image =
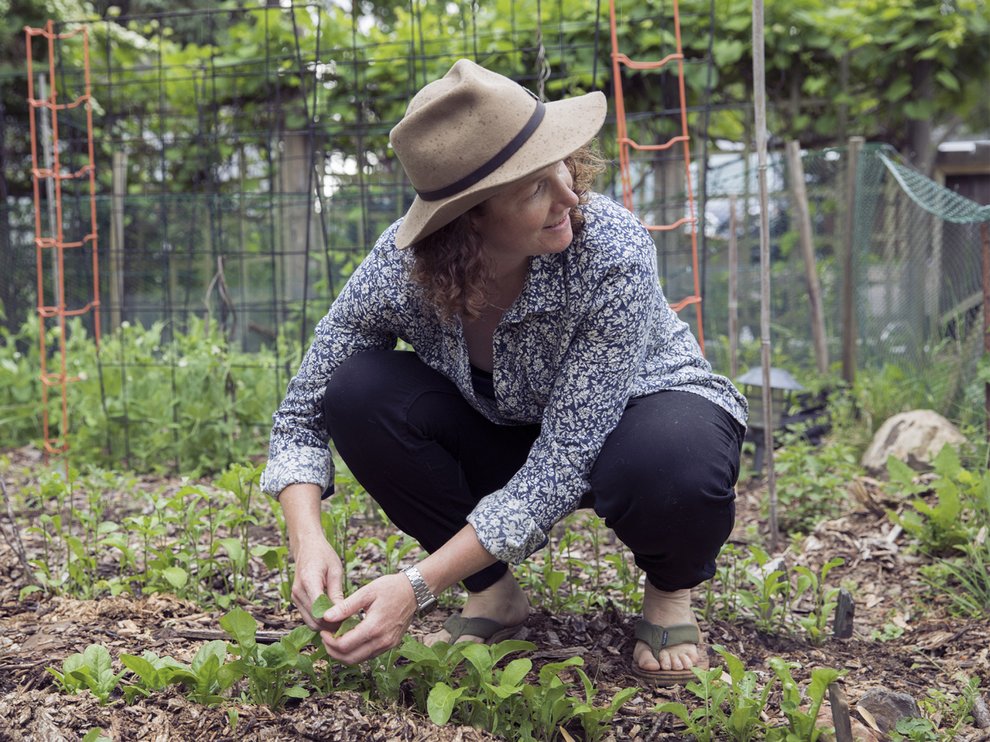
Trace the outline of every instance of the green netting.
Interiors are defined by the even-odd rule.
[[[990,205],[982,206],[942,186],[918,172],[895,162],[881,153],[877,155],[909,197],[925,210],[942,219],[956,223],[977,223],[990,221]]]
[[[805,152],[802,159],[811,218],[818,279],[821,285],[829,358],[835,374],[842,353],[841,296],[846,278],[842,271],[846,220],[852,219],[852,286],[854,295],[857,368],[862,371],[887,371],[924,384],[933,406],[960,420],[982,407],[982,386],[977,383],[977,364],[982,353],[981,223],[990,217],[990,207],[980,206],[896,162],[896,153],[887,146],[867,144],[859,153],[854,181],[853,212],[847,215],[849,157],[845,147]],[[725,338],[728,324],[727,283],[728,204],[732,198],[737,205],[740,370],[759,364],[759,267],[758,204],[755,161],[742,155],[724,155],[711,160],[707,179],[706,242],[707,270],[705,301],[706,338],[724,337],[722,343],[709,342],[709,355],[717,367],[728,368]],[[771,153],[768,171],[771,256],[771,336],[776,364],[804,370],[804,378],[815,376],[816,361],[811,340],[810,306],[788,169],[781,153]]]

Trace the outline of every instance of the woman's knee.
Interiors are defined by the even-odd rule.
[[[665,466],[656,455],[646,460],[627,458],[609,468],[605,477],[593,475],[592,484],[596,511],[607,520],[615,522],[626,520],[676,527],[709,517],[714,513],[730,507],[734,499],[734,479],[728,462],[693,462],[685,465]]]
[[[410,355],[394,351],[371,350],[354,354],[345,360],[337,367],[327,383],[323,400],[323,412],[331,435],[336,438],[353,425],[364,425],[395,409],[394,399],[397,374],[402,372],[395,367],[403,365],[404,359],[399,356]]]

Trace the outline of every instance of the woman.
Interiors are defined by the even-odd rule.
[[[631,670],[657,683],[681,682],[707,660],[690,606],[690,588],[714,575],[714,559],[732,528],[735,483],[746,414],[745,400],[726,379],[712,374],[687,326],[671,311],[660,289],[653,240],[634,217],[609,199],[587,192],[597,168],[585,147],[603,124],[607,105],[601,92],[545,104],[511,80],[462,59],[443,77],[418,92],[390,140],[418,195],[405,217],[383,234],[316,329],[316,337],[274,418],[270,455],[262,487],[281,500],[296,568],[292,597],[308,625],[319,630],[330,657],[349,663],[360,662],[398,645],[416,612],[430,609],[441,590],[461,581],[469,592],[465,607],[428,640],[497,641],[517,633],[529,613],[528,601],[508,569],[545,545],[552,525],[577,507],[595,507],[648,575]],[[329,437],[345,462],[398,528],[414,536],[430,554],[413,568],[381,577],[344,597],[341,561],[325,540],[320,525],[320,499],[332,481]],[[335,605],[321,617],[310,616],[309,607],[324,592]],[[362,622],[339,638],[332,635],[344,619],[363,612]],[[395,352],[396,339],[404,339],[416,352]]]

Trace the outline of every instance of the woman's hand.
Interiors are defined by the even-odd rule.
[[[334,606],[343,601],[343,567],[340,558],[323,536],[293,545],[293,557],[296,567],[291,596],[293,602],[299,610],[306,625],[312,629],[319,631],[334,632],[340,627],[340,621],[330,623],[321,617],[314,617],[310,609],[320,595],[327,594]]]
[[[417,607],[416,599],[409,579],[402,573],[382,576],[364,586],[346,598],[334,601],[334,606],[324,614],[324,621],[333,626],[339,626],[344,620],[363,611],[365,615],[359,624],[341,636],[335,638],[333,629],[321,631],[321,637],[328,654],[335,659],[346,664],[356,664],[381,654],[399,645],[408,628]]]

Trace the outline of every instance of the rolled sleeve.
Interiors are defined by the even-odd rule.
[[[466,519],[474,528],[481,544],[487,551],[501,561],[511,564],[521,563],[531,554],[546,545],[548,539],[543,527],[527,512],[528,502],[515,497],[505,490],[498,490],[482,499]]]
[[[334,469],[329,449],[325,447],[321,449],[311,448],[295,448],[270,457],[261,478],[261,490],[275,497],[286,487],[292,484],[304,483],[318,485],[325,494],[332,493],[332,484]]]

